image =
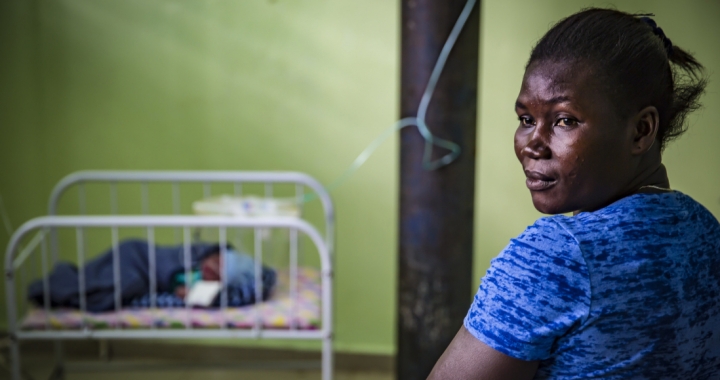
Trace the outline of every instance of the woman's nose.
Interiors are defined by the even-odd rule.
[[[551,151],[549,147],[548,142],[547,136],[544,135],[542,126],[537,126],[531,135],[529,140],[526,144],[521,151],[522,155],[532,159],[547,159],[551,157]]]

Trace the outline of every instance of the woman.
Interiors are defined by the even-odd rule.
[[[685,116],[700,105],[697,101],[705,87],[701,66],[691,55],[674,45],[652,19],[606,9],[587,9],[558,22],[537,44],[531,54],[516,105],[520,123],[515,136],[515,152],[525,172],[534,207],[546,214],[574,213],[572,217],[560,215],[542,218],[515,239],[492,262],[460,331],[437,363],[430,379],[720,379],[720,224],[705,208],[684,194],[672,190],[660,156],[667,143],[683,133]]]

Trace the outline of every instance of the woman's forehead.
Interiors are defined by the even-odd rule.
[[[577,62],[573,63],[567,62],[537,62],[528,67],[524,76],[520,93],[517,100],[519,104],[535,103],[546,104],[552,104],[570,102],[582,104],[596,104],[600,99],[600,82],[593,75],[593,70],[587,65],[583,65]]]

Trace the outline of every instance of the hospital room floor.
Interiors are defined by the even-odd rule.
[[[300,380],[321,379],[320,370],[249,370],[227,369],[192,369],[174,370],[169,366],[161,370],[156,369],[144,370],[117,370],[110,368],[106,371],[98,370],[78,372],[69,371],[65,376],[65,380],[125,380],[129,379],[176,380],[236,380],[241,379],[264,380]],[[339,380],[391,380],[394,376],[386,371],[381,372],[369,371],[350,371],[336,370],[334,379]],[[34,363],[25,367],[32,380],[48,379],[52,368],[48,364]],[[0,375],[0,379],[9,379],[9,375],[5,372]]]
[[[124,380],[128,379],[177,380],[222,380],[226,379],[279,380],[300,380],[321,379],[318,354],[291,351],[174,345],[148,345],[132,343],[118,343],[111,347],[109,357],[99,357],[97,347],[93,345],[66,345],[67,365],[65,380]],[[335,358],[336,366],[334,380],[393,380],[392,357],[380,356],[337,353]],[[55,356],[43,345],[30,345],[22,349],[23,367],[27,380],[48,379],[51,374]],[[9,379],[7,351],[3,349],[0,358],[0,380]],[[251,360],[237,360],[243,358]]]
[[[264,380],[301,380],[320,379],[320,372],[315,370],[267,370],[263,371],[251,370],[203,370],[181,371],[166,370],[160,371],[152,370],[149,371],[90,372],[78,373],[69,373],[64,379],[69,380],[121,380],[133,379],[172,380],[236,380],[241,379]],[[389,380],[394,377],[389,373],[358,371],[349,372],[336,371],[335,380]],[[37,367],[29,372],[33,379],[46,379],[49,374],[49,368],[42,369]],[[8,377],[0,377],[4,379]]]

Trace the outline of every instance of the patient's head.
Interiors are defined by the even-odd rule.
[[[208,255],[202,259],[200,266],[201,273],[203,281],[220,281],[221,265],[221,261],[219,252],[215,252]]]
[[[685,132],[685,115],[699,106],[698,100],[705,87],[702,66],[689,54],[672,43],[652,20],[609,9],[588,9],[560,21],[536,45],[529,60],[516,106],[520,124],[515,135],[515,152],[523,167],[534,205],[540,211],[548,214],[597,210],[648,185],[669,188],[666,172],[661,162],[661,154],[666,144]]]
[[[225,272],[227,284],[233,286],[241,286],[246,283],[254,281],[254,274],[255,266],[254,259],[248,254],[236,251],[234,249],[228,248],[224,256],[217,250],[205,256],[200,263],[200,269],[203,281],[222,281],[221,273]]]

